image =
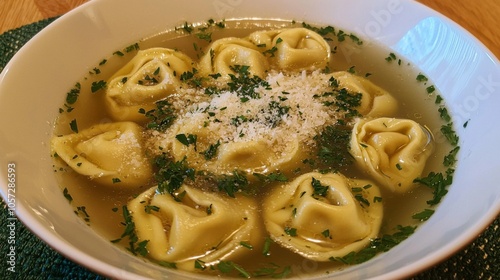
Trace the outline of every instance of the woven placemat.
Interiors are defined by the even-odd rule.
[[[6,225],[8,214],[5,204],[0,202],[0,221],[2,221],[0,228],[0,279],[106,279],[67,259],[53,250],[35,236],[20,222],[16,220],[16,262],[15,273],[8,271],[7,256],[9,249],[8,239],[9,229]],[[464,249],[447,260],[411,279],[417,280],[440,279],[470,279],[493,280],[500,279],[500,215],[476,240]],[[4,69],[5,65],[22,46],[39,31],[52,22],[54,18],[27,25],[0,35],[0,72]]]

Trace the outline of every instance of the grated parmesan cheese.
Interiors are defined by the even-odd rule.
[[[169,147],[169,142],[174,141],[177,133],[183,133],[183,128],[197,123],[197,129],[208,129],[211,143],[222,142],[220,143],[264,141],[278,154],[285,152],[287,144],[294,139],[306,145],[314,145],[313,137],[319,133],[323,127],[336,123],[343,115],[335,110],[335,106],[324,106],[323,101],[313,97],[332,90],[329,81],[331,75],[317,71],[310,73],[304,71],[296,73],[274,72],[269,73],[265,80],[270,87],[259,86],[255,91],[260,97],[243,102],[237,91],[222,90],[220,94],[212,96],[207,96],[202,89],[182,88],[172,102],[179,115],[177,119],[171,128],[164,133],[158,132],[149,132],[153,142],[148,145],[155,155],[163,151],[157,150]]]

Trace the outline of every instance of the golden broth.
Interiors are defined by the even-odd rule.
[[[399,62],[399,58],[390,62],[385,59],[391,51],[374,42],[364,41],[361,46],[346,38],[345,42],[331,41],[331,47],[334,52],[331,58],[330,70],[334,71],[354,69],[358,75],[364,76],[391,93],[399,101],[399,112],[392,117],[409,118],[427,127],[437,136],[440,128],[443,124],[434,102],[436,93],[428,94],[425,89],[432,84],[419,82],[415,79],[419,73],[419,69],[404,61]],[[54,170],[59,180],[61,188],[71,196],[71,203],[75,209],[75,213],[84,219],[92,228],[106,239],[113,240],[118,239],[124,230],[122,208],[132,198],[147,190],[150,186],[132,190],[125,190],[102,186],[76,173],[63,163],[55,160]],[[80,131],[93,125],[112,121],[103,104],[103,90],[91,94],[90,85],[95,81],[106,80],[118,70],[136,54],[135,50],[129,53],[123,51],[123,56],[113,55],[92,70],[80,81],[81,89],[77,102],[70,106],[75,109],[68,111],[68,107],[61,106],[62,112],[55,125],[55,135],[64,135],[72,133],[69,123],[76,119]],[[259,248],[243,258],[235,261],[249,271],[255,271],[272,263],[282,267],[290,266],[293,275],[325,273],[331,272],[344,266],[341,262],[317,262],[306,259],[272,242],[270,256],[264,256]],[[412,219],[412,215],[430,207],[425,202],[432,198],[432,191],[424,185],[406,194],[394,194],[381,188],[384,206],[384,216],[380,235],[392,233],[397,225],[418,225],[419,221]],[[199,58],[201,51],[208,45],[207,41],[198,38],[193,34],[172,30],[138,42],[141,50],[153,47],[163,47],[180,50],[195,60]],[[225,28],[214,28],[211,40],[230,36],[243,37],[254,31],[279,27],[300,26],[300,24],[281,21],[228,21]],[[434,153],[428,161],[422,177],[431,171],[440,172],[444,170],[442,163],[443,157],[450,151],[450,144],[436,136]],[[355,176],[350,170],[349,177],[367,177],[363,172]],[[261,220],[262,236],[266,236],[264,224]],[[260,201],[266,192],[256,195]]]

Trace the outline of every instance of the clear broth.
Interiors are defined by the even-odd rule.
[[[389,63],[385,59],[392,51],[375,42],[363,41],[363,45],[358,45],[347,38],[344,42],[331,42],[333,52],[330,67],[331,71],[346,70],[354,66],[358,75],[364,76],[369,73],[368,79],[390,92],[399,101],[400,109],[395,117],[412,119],[427,127],[433,132],[438,132],[443,123],[434,103],[436,93],[429,95],[425,88],[431,84],[416,82],[416,76],[420,73],[419,69],[406,62],[393,61]],[[106,239],[113,240],[119,238],[124,229],[121,208],[132,198],[146,190],[149,186],[131,191],[104,187],[73,171],[63,163],[55,160],[54,169],[62,189],[66,189],[71,196],[75,213],[85,219],[92,228]],[[90,86],[93,81],[106,80],[134,56],[136,52],[130,52],[121,57],[111,55],[105,64],[96,67],[101,71],[98,75],[93,68],[80,82],[82,89],[73,111],[61,113],[55,124],[55,135],[71,134],[69,122],[77,118],[80,131],[95,124],[112,122],[106,111],[103,100],[103,92],[91,93]],[[419,221],[412,219],[412,215],[429,207],[426,201],[432,198],[431,189],[421,186],[406,194],[401,195],[389,193],[381,189],[384,200],[384,218],[380,235],[392,233],[397,225],[419,225]],[[318,263],[304,258],[273,243],[270,257],[264,256],[259,250],[236,262],[251,271],[272,263],[282,266],[292,267],[292,275],[330,273],[343,267],[341,263],[333,262]],[[182,34],[173,30],[139,41],[140,48],[163,47],[181,50],[194,60],[198,59],[199,51],[208,45],[207,41],[197,39],[193,34]],[[295,26],[301,24],[282,21],[252,21],[227,21],[225,28],[216,30],[212,35],[212,40],[228,36],[243,37],[256,30]],[[441,162],[450,149],[449,144],[436,138],[436,147],[422,175],[424,176],[431,171],[440,172],[444,169]],[[265,231],[263,221],[261,229]]]

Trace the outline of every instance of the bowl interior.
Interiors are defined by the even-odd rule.
[[[292,19],[325,25],[332,25],[352,32],[363,38],[379,41],[419,67],[433,82],[441,92],[453,116],[461,147],[454,183],[435,214],[407,240],[387,253],[361,265],[338,272],[339,279],[400,278],[413,274],[433,264],[459,249],[478,234],[500,211],[500,189],[497,185],[499,180],[500,160],[494,147],[500,136],[500,130],[495,120],[500,118],[500,68],[498,60],[475,39],[451,21],[415,2],[391,0],[365,1],[361,0],[313,1],[304,5],[304,1],[266,1],[218,0],[214,1],[112,0],[93,0],[57,20],[30,41],[10,62],[0,76],[0,159],[2,167],[15,162],[17,175],[16,210],[19,218],[37,235],[61,253],[101,274],[120,279],[147,277],[157,278],[188,277],[179,272],[163,269],[140,260],[117,248],[93,232],[73,211],[55,181],[48,145],[55,118],[68,90],[93,67],[116,50],[185,22],[202,22],[210,18],[219,19],[243,18]],[[7,194],[7,169],[1,168],[1,194],[5,199]]]

